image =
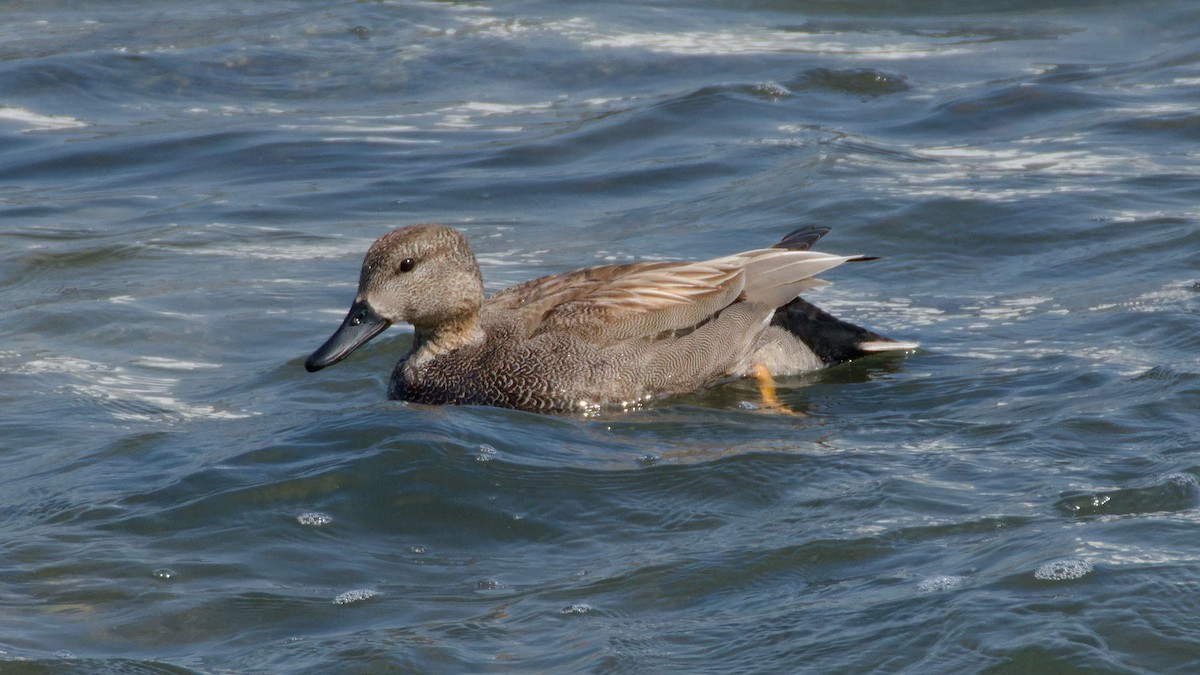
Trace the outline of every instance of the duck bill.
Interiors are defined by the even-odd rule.
[[[354,303],[340,326],[326,342],[309,356],[305,362],[305,367],[308,372],[314,372],[338,362],[389,327],[390,323],[378,315],[365,300],[359,300]]]

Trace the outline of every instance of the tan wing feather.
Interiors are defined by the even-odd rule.
[[[690,326],[702,321],[735,300],[741,291],[743,276],[740,260],[723,263],[712,261],[635,263],[588,268],[539,278],[503,290],[489,298],[484,306],[485,322],[489,316],[518,317],[525,325],[526,335],[533,335],[557,330],[573,332],[593,341],[607,343]]]
[[[745,292],[748,300],[778,307],[791,301],[802,291],[813,286],[813,276],[856,258],[856,256],[843,256],[811,251],[768,250],[765,254],[751,257],[746,264],[747,282]]]
[[[485,315],[494,311],[520,316],[530,336],[555,331],[572,332],[600,345],[692,327],[705,321],[740,298],[771,307],[781,306],[817,283],[811,277],[851,258],[821,253],[773,248],[754,250],[704,261],[637,263],[596,267],[543,277],[500,291],[485,303]]]
[[[608,343],[689,327],[704,321],[737,299],[743,287],[744,275],[740,265],[716,265],[707,262],[654,264],[614,276],[588,293],[556,307],[546,315],[537,333],[560,330],[573,332],[593,341]]]

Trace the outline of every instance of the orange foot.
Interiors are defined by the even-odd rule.
[[[758,384],[762,401],[762,410],[793,415],[800,414],[787,408],[777,399],[775,382],[769,370],[762,363],[754,363],[751,369],[751,373]]]

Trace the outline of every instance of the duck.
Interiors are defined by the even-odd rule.
[[[834,317],[801,298],[799,293],[827,284],[814,276],[845,263],[876,259],[860,255],[844,256],[810,250],[830,228],[809,225],[792,231],[774,245],[701,261],[633,262],[595,266],[533,279],[485,296],[481,270],[464,234],[446,225],[427,223],[401,227],[381,236],[369,248],[362,263],[356,296],[339,328],[305,360],[306,371],[315,372],[339,362],[395,323],[410,323],[415,333],[410,349],[396,364],[388,385],[388,399],[419,403],[492,406],[541,413],[593,413],[607,408],[631,409],[665,397],[692,392],[732,379],[751,377],[758,382],[764,406],[778,407],[773,378],[805,373],[879,352],[914,350],[917,344],[891,339]]]

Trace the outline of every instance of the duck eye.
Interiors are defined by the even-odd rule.
[[[406,258],[399,264],[399,271],[403,273],[411,271],[415,265],[415,260],[411,258]]]

